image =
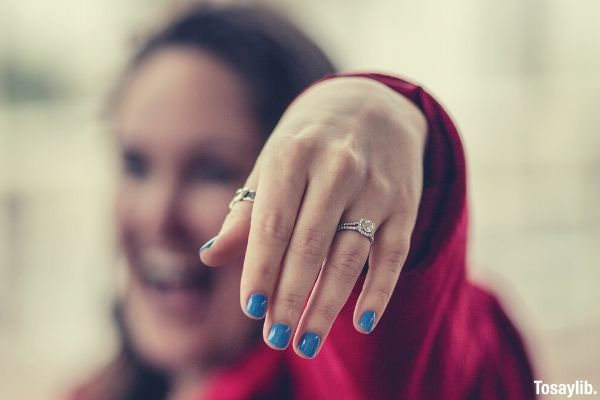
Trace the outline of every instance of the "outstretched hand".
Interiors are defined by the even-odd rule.
[[[338,315],[348,298],[368,258],[369,269],[354,311],[354,326],[360,333],[372,332],[384,312],[398,279],[409,250],[411,234],[415,224],[422,190],[422,164],[427,129],[423,114],[408,100],[379,82],[359,77],[339,77],[315,84],[301,95],[289,106],[263,148],[244,187],[256,190],[255,202],[243,201],[235,203],[216,237],[203,246],[200,257],[206,265],[219,266],[245,253],[240,288],[241,307],[245,314],[254,319],[265,318],[263,336],[266,343],[274,349],[286,349],[292,337],[293,348],[298,355],[309,358],[316,356]],[[340,222],[359,221],[362,217],[373,221],[376,229],[373,244],[366,236],[351,230],[335,231]]]

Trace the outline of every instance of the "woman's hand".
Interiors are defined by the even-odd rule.
[[[277,350],[286,348],[293,333],[295,352],[304,357],[315,357],[335,319],[345,303],[369,256],[369,269],[354,311],[354,326],[359,332],[370,333],[381,317],[392,294],[407,255],[422,190],[422,170],[426,123],[420,111],[404,97],[376,81],[359,77],[338,77],[314,85],[297,98],[288,108],[262,150],[244,187],[256,190],[255,202],[241,201],[234,205],[215,240],[208,241],[201,251],[202,262],[215,267],[245,253],[240,289],[242,309],[249,317],[259,319],[266,315],[263,334],[266,343]],[[354,221],[368,218],[376,224],[375,240],[372,246],[368,238],[354,231],[335,231],[339,222]]]

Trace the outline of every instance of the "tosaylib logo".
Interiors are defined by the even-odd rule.
[[[541,380],[534,380],[536,395],[563,395],[569,398],[576,396],[594,396],[598,394],[598,392],[588,380],[578,380],[573,383],[546,383]]]

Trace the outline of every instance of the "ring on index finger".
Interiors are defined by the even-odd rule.
[[[241,187],[243,188],[238,188],[235,192],[232,200],[230,201],[229,206],[229,210],[233,209],[232,208],[237,202],[242,201],[248,201],[253,202],[255,198],[256,194],[256,191],[250,189],[245,187]]]

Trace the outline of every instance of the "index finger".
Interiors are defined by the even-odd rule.
[[[250,318],[263,318],[266,312],[268,302],[271,297],[276,285],[284,255],[290,239],[306,185],[306,174],[293,167],[298,164],[291,160],[277,165],[274,159],[265,162],[260,171],[256,197],[253,205],[247,247],[243,267],[240,288],[240,297],[241,307]],[[260,303],[260,307],[255,307],[256,303]]]

